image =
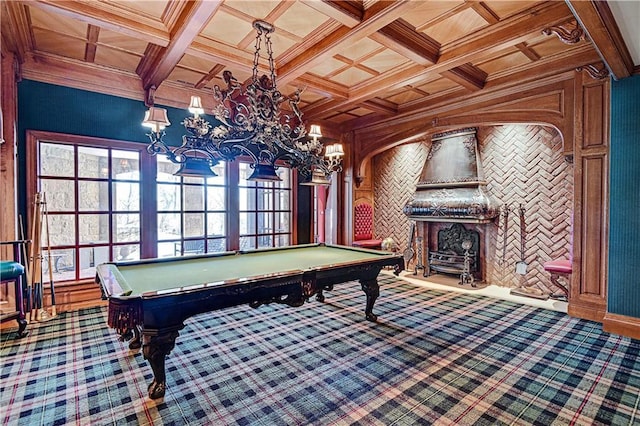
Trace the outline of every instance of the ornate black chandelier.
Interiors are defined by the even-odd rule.
[[[298,104],[301,91],[297,90],[291,97],[284,96],[277,88],[271,38],[274,27],[269,23],[258,20],[252,25],[257,30],[252,78],[245,86],[235,79],[230,71],[226,70],[222,74],[227,87],[214,86],[214,98],[218,103],[212,112],[219,124],[213,125],[203,118],[204,111],[199,96],[192,96],[189,110],[193,115],[183,120],[182,124],[188,133],[183,136],[182,145],[178,147],[168,147],[163,140],[164,128],[170,124],[165,109],[151,106],[146,113],[142,124],[152,129],[148,135],[151,142],[146,150],[152,155],[163,154],[171,161],[181,166],[176,175],[216,176],[212,169],[219,161],[232,161],[239,157],[250,157],[254,171],[248,180],[265,181],[280,181],[275,169],[280,165],[296,168],[308,184],[327,184],[332,171],[341,171],[341,161],[344,154],[341,144],[337,143],[327,147],[324,155],[320,127],[316,125],[311,125],[311,131],[307,133]],[[263,40],[267,53],[270,75],[258,76],[258,67]],[[288,104],[287,110],[281,109],[284,104]]]

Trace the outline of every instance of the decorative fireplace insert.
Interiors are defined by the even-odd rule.
[[[441,273],[461,276],[464,274],[472,274],[477,271],[480,264],[480,236],[478,232],[474,230],[469,230],[459,223],[454,223],[448,228],[441,229],[437,235],[437,250],[429,252],[429,272]]]

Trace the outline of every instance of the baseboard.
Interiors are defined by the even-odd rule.
[[[594,304],[587,305],[572,303],[570,299],[567,310],[568,315],[579,318],[593,321],[597,322],[602,323],[606,313],[606,306],[598,306]]]
[[[603,322],[603,330],[610,333],[617,334],[635,339],[640,339],[640,318],[626,316],[607,312],[604,317]]]

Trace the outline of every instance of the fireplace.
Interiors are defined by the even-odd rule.
[[[437,233],[437,245],[435,250],[430,250],[428,258],[429,273],[447,273],[457,275],[464,273],[468,273],[472,274],[478,271],[480,264],[480,241],[479,232],[466,229],[463,224],[457,223],[453,223],[450,227],[441,229]]]
[[[459,276],[462,284],[485,280],[484,254],[486,245],[486,226],[499,215],[499,202],[487,191],[477,145],[476,128],[467,128],[439,134],[432,136],[432,144],[413,196],[406,204],[403,211],[410,219],[416,221],[419,238],[423,245],[417,251],[425,257],[418,259],[418,268],[423,268],[425,277],[434,272]]]

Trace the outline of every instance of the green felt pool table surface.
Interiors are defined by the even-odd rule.
[[[284,274],[321,268],[325,269],[347,264],[356,264],[379,258],[388,257],[390,253],[340,246],[316,245],[303,245],[272,249],[243,252],[239,254],[233,253],[176,258],[160,259],[149,261],[109,264],[102,266],[108,268],[121,287],[123,295],[143,295],[147,293],[155,293],[204,284],[221,283],[231,283],[252,277],[276,274]]]

